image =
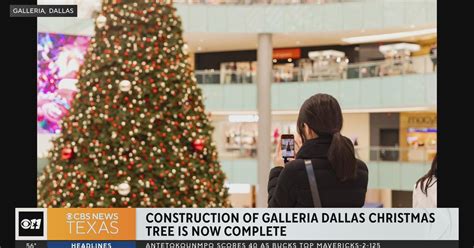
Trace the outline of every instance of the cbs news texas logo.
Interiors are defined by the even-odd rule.
[[[67,213],[66,218],[69,228],[69,234],[79,235],[100,234],[118,234],[118,227],[119,213]]]
[[[48,240],[131,240],[135,239],[135,209],[126,208],[124,209],[100,208],[62,208],[50,208],[48,211]]]
[[[135,229],[136,221],[136,210],[129,208],[67,208],[22,208],[16,210],[16,239],[19,240],[114,240],[134,240],[136,233]]]

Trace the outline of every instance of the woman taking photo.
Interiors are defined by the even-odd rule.
[[[431,168],[426,175],[422,177],[416,182],[415,187],[413,193],[413,208],[437,208],[437,153],[432,162]]]
[[[351,141],[340,133],[343,125],[343,118],[340,106],[335,98],[326,94],[316,94],[305,101],[300,110],[297,122],[297,128],[302,144],[296,155],[296,159],[284,164],[282,159],[280,143],[278,147],[274,163],[276,167],[270,171],[268,187],[268,207],[360,207],[364,205],[368,182],[368,170],[366,165],[355,157],[354,147]]]

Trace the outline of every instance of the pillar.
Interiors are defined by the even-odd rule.
[[[271,153],[272,146],[271,145],[271,94],[272,72],[272,35],[267,33],[258,34],[257,65],[257,109],[259,118],[258,123],[257,157],[258,174],[257,181],[257,207],[267,207],[267,197],[268,199],[267,189],[268,177],[272,162]]]

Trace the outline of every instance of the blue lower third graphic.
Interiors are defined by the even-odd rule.
[[[134,241],[66,241],[48,241],[47,246],[49,248],[136,248],[136,242]]]

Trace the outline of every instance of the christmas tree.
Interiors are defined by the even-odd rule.
[[[228,193],[224,185],[225,176],[217,159],[216,149],[211,139],[212,127],[204,110],[202,95],[187,61],[188,57],[182,34],[181,21],[170,1],[148,0],[104,0],[102,10],[95,22],[95,33],[80,71],[78,90],[69,113],[61,122],[61,133],[54,141],[48,156],[50,162],[38,179],[38,206],[44,207],[228,207]]]

